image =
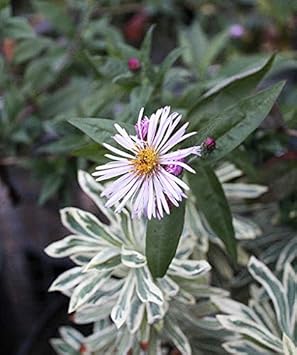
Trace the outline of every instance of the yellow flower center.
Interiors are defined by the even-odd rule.
[[[150,147],[146,147],[146,148],[141,149],[138,153],[136,157],[132,162],[134,167],[138,174],[142,175],[146,175],[149,174],[154,171],[154,170],[158,164],[159,160],[158,154],[157,153],[154,149]]]

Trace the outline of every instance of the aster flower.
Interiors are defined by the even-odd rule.
[[[143,215],[149,219],[153,217],[161,219],[165,213],[170,214],[170,206],[178,206],[182,199],[187,197],[185,193],[189,188],[177,175],[181,174],[184,169],[192,173],[196,173],[185,161],[186,157],[193,155],[201,156],[202,146],[196,146],[172,151],[178,144],[195,134],[196,132],[185,133],[188,123],[183,124],[179,129],[178,125],[181,120],[181,115],[175,112],[170,113],[170,107],[167,106],[159,109],[148,118],[143,118],[143,107],[140,111],[136,128],[136,136],[128,135],[125,129],[115,123],[115,127],[118,133],[113,138],[124,150],[116,148],[108,144],[103,145],[115,155],[107,154],[105,156],[114,161],[97,167],[93,175],[100,181],[116,178],[102,193],[108,200],[106,206],[110,207],[117,205],[115,211],[120,212],[130,199],[132,202],[132,215],[139,218]]]

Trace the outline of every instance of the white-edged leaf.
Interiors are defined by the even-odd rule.
[[[135,281],[134,276],[132,272],[130,272],[127,277],[118,298],[117,302],[113,308],[111,314],[111,318],[115,324],[118,329],[124,324],[128,317],[130,303],[134,292],[135,285]]]
[[[167,296],[172,297],[176,296],[176,295],[179,291],[179,285],[168,276],[166,274],[166,276],[162,278],[157,280],[158,284],[161,289]]]
[[[74,349],[68,344],[63,340],[59,338],[52,338],[51,340],[50,338],[50,343],[53,348],[58,355],[76,355],[78,354],[76,350]]]
[[[223,348],[230,354],[239,355],[270,355],[274,354],[271,351],[265,350],[259,346],[249,341],[240,339],[240,340],[229,341],[223,344]]]
[[[222,185],[224,191],[227,198],[232,199],[253,199],[257,198],[263,194],[268,191],[268,188],[265,186],[255,184],[235,183],[225,183]]]
[[[146,308],[147,320],[148,324],[153,324],[158,321],[164,318],[165,313],[167,312],[168,306],[167,302],[165,302],[161,305],[155,303],[149,302],[148,302],[145,304]]]
[[[75,289],[70,299],[69,309],[68,312],[71,313],[77,310],[81,306],[87,302],[102,286],[110,277],[110,272],[101,273],[96,271],[94,272],[89,271],[86,275],[86,279],[79,284]]]
[[[111,344],[115,342],[116,336],[116,329],[113,324],[110,325],[105,327],[104,329],[97,331],[86,338],[86,343],[89,348],[93,351],[98,351],[103,349],[107,346],[109,348]]]
[[[287,263],[291,263],[296,257],[297,259],[297,237],[295,237],[291,239],[283,249],[280,254],[276,264],[276,270],[279,271],[283,269],[285,264]]]
[[[180,290],[176,296],[175,297],[176,300],[182,303],[190,305],[194,305],[196,302],[195,298],[192,294],[188,292],[183,289],[180,289]]]
[[[130,268],[138,268],[142,267],[147,264],[146,258],[144,255],[137,251],[136,250],[128,249],[123,245],[122,247],[121,254],[121,260],[123,264]]]
[[[139,329],[144,316],[145,304],[135,295],[130,305],[130,307],[127,320],[127,326],[130,332],[134,333]]]
[[[78,172],[78,180],[79,184],[82,189],[94,202],[109,220],[112,224],[117,224],[118,222],[117,215],[111,212],[111,209],[105,207],[105,203],[104,199],[100,197],[101,194],[104,188],[100,183],[96,182],[96,180],[89,174],[86,171],[80,170]]]
[[[51,285],[49,289],[50,292],[57,291],[59,291],[63,293],[70,294],[66,291],[68,291],[80,283],[85,277],[85,276],[82,272],[82,268],[80,267],[74,267],[64,272],[57,277]]]
[[[218,167],[215,171],[216,174],[218,178],[221,183],[225,183],[226,182],[234,179],[239,177],[243,174],[241,170],[237,168],[234,164],[227,162],[228,163],[224,163]]]
[[[204,274],[210,270],[211,268],[210,264],[207,261],[203,260],[195,261],[197,260],[182,260],[175,258],[171,264],[169,268],[169,270],[168,274],[182,277],[190,279],[195,278]]]
[[[164,301],[162,292],[157,286],[154,282],[149,271],[148,267],[144,266],[146,267],[138,268],[134,269],[134,270],[136,277],[136,291],[138,296],[142,302],[150,302],[155,303],[161,305]]]
[[[106,284],[103,284],[101,288],[90,298],[88,302],[97,306],[99,306],[106,303],[106,302],[111,301],[118,297],[119,293],[123,286],[125,280],[124,279],[116,279],[110,278]]]
[[[131,334],[126,328],[123,333],[118,339],[117,346],[117,350],[118,354],[128,354],[130,349],[132,349],[134,338],[133,334]]]
[[[165,320],[165,326],[164,328],[167,335],[173,343],[183,355],[190,355],[192,354],[191,347],[187,338],[178,325],[172,320],[168,317]]]
[[[102,247],[102,244],[94,239],[83,235],[69,235],[58,241],[51,244],[45,248],[45,253],[50,256],[56,258],[65,257],[77,254],[94,252],[94,250],[96,251]]]
[[[270,332],[265,328],[257,323],[241,316],[234,315],[228,316],[218,315],[217,318],[219,321],[225,328],[238,334],[244,335],[249,338],[253,339],[257,342],[262,344],[270,349],[280,352],[282,349],[282,344],[280,340],[276,336]]]
[[[68,344],[75,350],[79,351],[81,345],[84,341],[84,337],[82,334],[72,327],[68,326],[63,326],[59,328],[59,332],[64,341]]]
[[[97,322],[103,319],[105,319],[109,317],[113,306],[114,306],[114,302],[110,302],[109,304],[108,302],[99,306],[95,305],[87,305],[83,307],[74,313],[73,318],[76,324],[84,324],[93,322]]]
[[[231,299],[218,296],[212,296],[211,298],[211,302],[215,304],[219,309],[221,312],[232,315],[243,317],[248,320],[261,323],[261,322],[256,313],[249,307],[241,303]]]
[[[234,217],[233,215],[233,224],[235,232],[235,235],[236,239],[241,240],[255,239],[257,236],[261,235],[261,231],[258,225],[256,224],[252,221],[248,219],[245,219],[240,216],[238,216]]]
[[[83,253],[78,255],[78,254],[72,255],[71,254],[70,259],[76,264],[80,266],[83,266],[89,263],[94,256],[94,250],[92,250],[92,252]]]
[[[112,233],[111,229],[92,214],[79,208],[69,207],[70,208],[65,208],[60,211],[61,217],[62,222],[65,227],[74,233],[88,236],[97,240],[99,240],[103,243],[110,245],[116,246],[120,246],[122,242],[119,237]]]
[[[84,268],[84,271],[86,271],[106,263],[112,259],[120,254],[120,250],[117,248],[110,247],[106,247],[98,253],[97,253]]]
[[[257,259],[253,255],[250,259],[248,266],[248,269],[254,279],[260,283],[268,294],[273,304],[280,327],[285,333],[289,334],[290,325],[289,322],[289,309],[287,300],[285,294],[284,288],[280,281],[276,278],[266,265]]]
[[[291,265],[292,264],[286,263],[284,269],[283,278],[283,282],[285,289],[286,296],[288,304],[289,311],[290,331],[290,335],[294,334],[295,325],[297,321],[297,305],[296,307],[297,301],[297,275]]]
[[[283,334],[283,345],[284,355],[296,355],[297,353],[297,348],[292,340],[285,334]]]

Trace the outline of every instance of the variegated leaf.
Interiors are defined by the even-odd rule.
[[[130,268],[137,268],[142,267],[147,264],[146,258],[144,255],[137,251],[136,250],[128,249],[124,246],[122,246],[121,255],[121,260],[123,264]]]
[[[297,237],[294,237],[288,242],[281,252],[277,261],[276,268],[278,271],[283,269],[285,264],[288,263],[292,263],[295,258],[297,258]]]
[[[197,260],[187,260],[173,259],[173,261],[170,266],[168,274],[173,275],[179,276],[190,279],[195,278],[206,273],[207,272],[211,269],[211,267],[207,261],[203,260],[195,261]]]
[[[135,286],[135,280],[132,272],[130,272],[127,277],[118,298],[117,302],[113,308],[111,314],[111,318],[115,324],[118,329],[124,324],[128,317],[130,303],[134,292]]]
[[[296,355],[297,353],[297,348],[292,340],[285,334],[283,334],[283,345],[284,355]]]
[[[118,257],[120,253],[120,249],[112,247],[106,247],[94,256],[90,261],[84,268],[84,271],[91,270],[89,269],[96,268],[102,271],[103,271],[101,267],[99,267],[103,265],[103,269],[106,271],[115,267],[120,263],[113,264],[115,263],[109,262],[114,260],[117,255]]]
[[[273,304],[279,324],[282,330],[287,334],[289,334],[290,325],[289,318],[289,308],[287,299],[285,295],[285,291],[283,286],[281,283],[273,274],[268,268],[267,266],[252,256],[250,260],[248,265],[248,269],[254,279],[260,283],[268,294]]]
[[[165,320],[165,326],[164,328],[165,332],[170,339],[173,343],[183,355],[191,355],[192,353],[191,347],[187,338],[180,328],[176,323],[176,322],[167,317]]]
[[[211,302],[215,304],[219,309],[222,312],[228,314],[235,315],[240,317],[244,317],[245,319],[259,323],[261,323],[261,321],[255,312],[249,307],[241,303],[234,300],[228,298],[224,298],[217,296],[212,296],[211,298]]]
[[[133,348],[133,344],[134,338],[132,334],[126,329],[125,329],[121,335],[122,336],[118,337],[117,348],[117,353],[120,354],[128,354],[131,349]]]
[[[122,279],[116,279],[110,278],[107,283],[103,284],[101,288],[89,299],[88,303],[93,304],[97,306],[104,304],[110,300],[111,301],[118,297],[119,293],[123,286],[124,282],[124,278]]]
[[[180,289],[180,290],[176,296],[175,295],[175,300],[176,300],[182,303],[186,304],[191,305],[195,304],[196,301],[194,296],[188,292],[182,289]]]
[[[77,254],[89,253],[94,252],[94,250],[98,252],[102,247],[101,243],[91,238],[87,237],[83,235],[70,235],[58,241],[51,244],[45,248],[45,252],[50,256],[56,258],[65,257]]]
[[[105,215],[108,218],[112,225],[117,225],[119,220],[118,219],[116,214],[112,213],[110,208],[106,208],[104,199],[100,197],[101,194],[104,188],[103,187],[100,183],[96,182],[94,178],[89,174],[83,170],[79,170],[78,173],[78,180],[79,184],[82,189],[94,202]]]
[[[297,275],[292,267],[289,263],[286,263],[284,269],[283,278],[283,282],[287,299],[289,311],[290,333],[293,337],[294,333],[295,325],[297,321]]]
[[[68,312],[71,313],[77,310],[81,306],[87,302],[101,287],[110,277],[110,272],[101,273],[97,272],[89,272],[85,274],[87,275],[86,279],[79,284],[75,289],[71,297]]]
[[[237,217],[233,217],[233,224],[235,231],[235,238],[239,240],[254,239],[258,236],[261,235],[261,231],[258,225],[253,222],[250,220],[242,218],[243,217],[235,216]]]
[[[172,297],[176,296],[176,295],[179,291],[179,285],[168,276],[166,274],[166,276],[162,278],[157,280],[158,284],[163,292],[168,296],[171,298]]]
[[[158,321],[164,318],[165,313],[167,312],[168,306],[167,302],[164,302],[164,303],[160,305],[155,303],[149,302],[146,303],[146,308],[147,318],[148,324],[153,324]]]
[[[234,199],[255,199],[259,197],[263,194],[268,191],[268,188],[265,186],[255,184],[235,183],[223,183],[223,188],[227,198]]]
[[[89,348],[93,351],[97,351],[101,350],[105,348],[110,348],[111,344],[115,342],[116,336],[116,328],[112,324],[101,330],[97,331],[86,338],[86,343]]]
[[[130,305],[130,307],[127,320],[127,326],[129,330],[131,333],[135,333],[139,328],[143,319],[145,307],[145,304],[135,295]]]
[[[144,266],[146,267],[138,268],[134,269],[134,270],[136,277],[136,288],[137,294],[141,301],[144,302],[152,302],[161,305],[164,301],[162,292],[161,291],[154,282],[149,271],[148,267]]]
[[[75,350],[79,351],[81,345],[84,341],[84,336],[74,328],[68,326],[64,326],[59,328],[59,332],[63,340],[68,344]]]
[[[231,315],[233,316],[228,316],[218,315],[217,318],[219,321],[225,328],[238,334],[238,333],[244,335],[269,348],[278,352],[282,351],[282,345],[281,341],[264,327],[251,320],[248,319],[241,316]]]
[[[272,355],[276,353],[271,351],[265,350],[259,346],[249,341],[245,340],[235,340],[233,341],[229,341],[223,344],[223,348],[230,354],[239,355]]]
[[[74,313],[73,320],[74,318],[75,323],[79,324],[83,324],[100,321],[100,320],[108,318],[111,312],[114,302],[110,302],[109,304],[108,302],[99,306],[95,305],[87,305]]]
[[[53,348],[58,355],[78,355],[78,352],[74,349],[68,344],[63,340],[58,338],[52,338],[51,340],[50,338],[50,343]]]
[[[74,267],[64,272],[57,277],[51,285],[49,289],[50,292],[55,291],[59,291],[68,295],[69,295],[69,292],[66,292],[73,288],[81,282],[85,277],[85,276],[82,272],[82,268],[80,267]]]
[[[104,224],[97,218],[92,214],[88,212],[82,210],[78,208],[70,207],[69,208],[65,208],[60,211],[61,217],[62,222],[64,226],[72,232],[81,235],[85,235],[100,241],[106,245],[110,245],[119,247],[122,242],[119,236],[115,235],[108,226]]]
[[[234,164],[230,163],[226,162],[228,163],[224,163],[215,170],[215,172],[218,178],[221,183],[225,183],[226,182],[234,179],[243,175],[242,171],[235,166]]]

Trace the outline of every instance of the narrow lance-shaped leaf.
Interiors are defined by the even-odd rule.
[[[251,69],[228,78],[222,81],[217,85],[205,93],[201,99],[193,105],[188,114],[187,119],[190,123],[192,129],[200,129],[201,126],[205,126],[211,120],[211,116],[220,113],[225,108],[235,104],[242,98],[251,94],[251,92],[260,82],[270,69],[274,60],[274,55],[273,55],[263,63]]]
[[[197,173],[196,175],[187,174],[191,189],[196,199],[197,207],[202,211],[206,218],[209,225],[213,231],[224,243],[228,252],[234,261],[237,257],[235,233],[232,222],[232,215],[221,184],[220,183],[213,170],[208,166],[206,164],[194,162],[193,166]]]
[[[183,203],[178,207],[173,207],[170,215],[167,215],[161,220],[154,219],[148,222],[147,226],[146,241],[146,254],[148,265],[153,277],[163,277],[165,274],[175,254],[183,228],[185,211],[185,203]]]
[[[217,142],[217,148],[211,155],[208,160],[213,161],[221,159],[242,143],[261,123],[268,114],[284,86],[284,82],[281,82],[252,96],[239,101],[237,104],[227,109],[217,116],[212,118],[212,122],[208,126],[201,129],[201,133],[196,136],[204,137],[211,136],[215,137]]]
[[[72,118],[67,121],[79,129],[95,141],[100,144],[107,143],[113,143],[112,137],[116,132],[114,127],[115,121],[110,119],[98,118]],[[127,123],[121,122],[121,127],[125,128],[129,133],[135,131],[133,125]]]

